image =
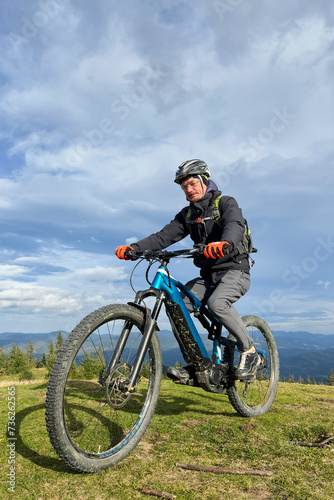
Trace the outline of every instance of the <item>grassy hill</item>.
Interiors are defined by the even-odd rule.
[[[126,500],[155,498],[141,492],[144,487],[171,493],[181,500],[305,499],[328,500],[334,497],[333,469],[334,451],[334,441],[324,448],[311,448],[298,446],[292,443],[298,441],[314,442],[334,435],[334,387],[281,383],[275,404],[267,415],[252,419],[241,418],[231,407],[226,396],[210,394],[196,388],[178,386],[164,379],[156,413],[143,440],[127,459],[115,467],[94,475],[84,475],[72,472],[55,454],[48,439],[44,421],[44,406],[46,386],[42,373],[37,372],[40,382],[19,384],[8,379],[2,381],[0,389],[3,411],[0,416],[2,438],[1,459],[3,479],[0,489],[0,498],[34,499],[68,499],[72,498]],[[14,383],[16,387],[16,448],[15,452],[16,482],[15,493],[8,493],[6,482],[9,471],[7,442],[5,433],[8,417],[6,409],[8,389]],[[184,470],[174,464],[184,463],[234,469],[260,469],[273,473],[268,476],[217,474]]]

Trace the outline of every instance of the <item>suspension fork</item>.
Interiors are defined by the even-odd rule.
[[[101,376],[103,369],[98,380],[100,384],[104,385],[114,367],[116,366],[120,359],[121,355],[123,351],[132,329],[133,323],[127,320],[124,324],[123,328],[115,347],[114,351],[107,367],[105,373],[103,377]]]
[[[157,320],[161,310],[162,305],[165,299],[165,295],[162,291],[151,289],[144,292],[139,292],[136,296],[135,302],[129,304],[141,309],[145,314],[145,323],[143,333],[131,370],[129,378],[120,384],[120,390],[124,391],[126,394],[130,394],[136,390],[136,386],[143,362],[154,332],[158,329],[157,324]],[[152,313],[149,308],[143,306],[139,303],[143,298],[150,295],[156,295],[156,300]]]
[[[147,296],[153,294],[148,289],[146,292],[137,292],[134,302],[129,302],[129,304],[143,311],[145,315],[145,323],[143,337],[138,350],[134,363],[134,366],[137,361],[139,350],[141,353],[141,349],[144,349],[141,363],[138,372],[140,369],[155,327],[157,330],[156,320],[160,312],[164,297],[157,297],[156,303],[152,316],[150,309],[149,309],[139,303]],[[104,375],[99,377],[98,381],[101,385],[105,384],[110,374],[117,364],[118,364],[131,332],[133,326],[132,322],[127,320],[124,324],[122,331],[116,344],[115,348]],[[145,346],[144,344],[143,339],[147,334],[146,332],[148,328],[154,328],[149,334],[149,340]],[[154,316],[155,322],[153,322],[153,314]]]

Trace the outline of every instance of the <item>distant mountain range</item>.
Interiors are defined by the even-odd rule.
[[[318,382],[324,382],[331,368],[334,373],[334,335],[312,334],[305,331],[291,332],[278,331],[274,333],[279,352],[280,364],[280,375],[281,379],[288,379],[291,374],[296,382],[301,376],[305,381],[308,376]],[[173,335],[169,332],[163,331],[159,333],[159,337],[163,354],[163,363],[166,365],[174,365],[177,360],[183,362],[182,356]],[[210,348],[211,342],[207,340],[207,336],[203,335],[203,340],[206,346]]]
[[[279,351],[280,363],[280,375],[281,379],[289,378],[292,374],[296,382],[301,376],[305,381],[307,376],[319,382],[324,382],[328,375],[330,369],[334,370],[334,335],[312,334],[306,331],[292,332],[278,331],[274,333]],[[8,354],[14,343],[24,350],[30,339],[34,347],[34,351],[33,355],[38,359],[41,357],[43,352],[48,353],[48,346],[51,340],[55,343],[58,331],[46,333],[10,333],[6,332],[0,334],[0,347]],[[173,335],[168,331],[164,330],[158,333],[163,355],[163,364],[167,366],[175,365],[176,362],[184,362],[177,343]],[[210,348],[211,342],[207,340],[207,336],[203,334],[202,338],[206,346]],[[67,338],[68,332],[62,332],[63,338]]]

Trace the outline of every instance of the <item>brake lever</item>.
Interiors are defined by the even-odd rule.
[[[131,250],[124,253],[126,254],[124,256],[129,260],[134,261],[139,259],[140,258],[136,253],[136,252]]]
[[[191,258],[202,255],[205,247],[207,245],[201,244],[196,244],[198,245],[194,245],[193,250],[192,248],[190,257]]]

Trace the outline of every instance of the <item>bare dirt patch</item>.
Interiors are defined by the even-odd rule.
[[[33,379],[34,380],[12,381],[0,381],[0,387],[5,387],[18,386],[22,386],[34,384],[46,383],[46,379],[37,380]]]

